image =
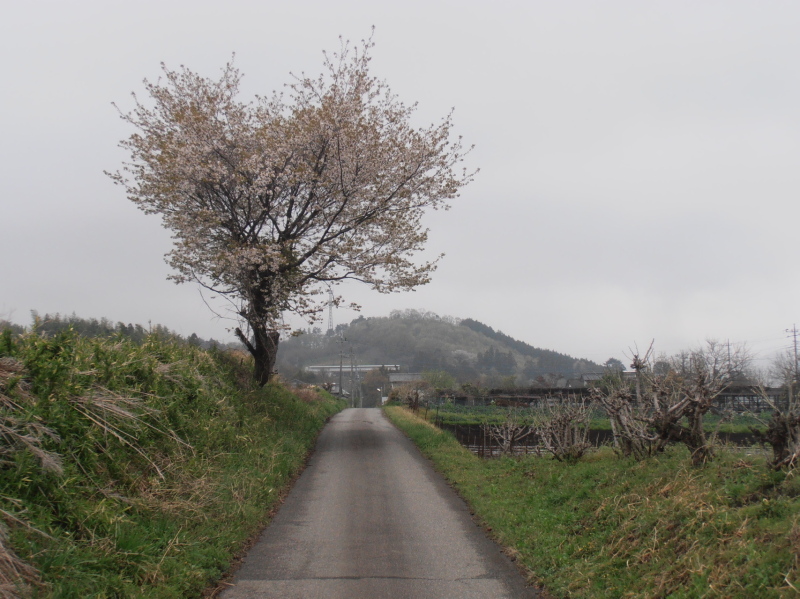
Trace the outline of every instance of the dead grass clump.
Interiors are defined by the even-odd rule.
[[[11,357],[2,357],[0,361],[0,410],[0,464],[13,462],[12,456],[18,452],[27,450],[38,460],[42,469],[59,475],[63,472],[61,455],[45,450],[42,446],[45,437],[59,442],[59,436],[53,431],[39,422],[26,420],[22,417],[23,405],[31,400],[28,383],[24,380],[25,370],[23,363]]]
[[[192,464],[186,457],[151,456],[158,462],[160,471],[165,475],[165,479],[152,477],[143,480],[136,493],[129,501],[145,509],[174,514],[176,517],[189,518],[194,521],[207,521],[219,502],[219,488],[218,481],[221,474],[220,467],[211,460],[204,460],[199,464]]]
[[[20,599],[31,595],[34,589],[44,587],[39,574],[35,568],[18,557],[8,544],[8,527],[0,521],[0,599]],[[1,515],[27,527],[25,522],[20,521],[1,509]]]
[[[38,460],[42,469],[59,475],[63,473],[61,456],[56,453],[45,450],[42,446],[43,437],[49,437],[57,442],[60,438],[50,429],[36,422],[24,422],[12,416],[0,416],[0,464],[7,463],[13,463],[13,455],[20,451],[27,450]]]
[[[24,365],[19,361],[10,357],[2,357],[0,360],[0,383],[3,383],[13,376],[20,376],[24,371]]]
[[[192,450],[191,446],[178,437],[174,431],[166,431],[148,422],[145,417],[151,416],[156,417],[160,414],[158,410],[146,405],[142,399],[117,393],[101,386],[94,386],[88,393],[70,399],[71,407],[107,435],[111,435],[124,445],[128,446],[145,459],[155,470],[160,478],[164,477],[161,469],[152,458],[137,442],[138,432],[146,427],[170,438],[178,444]]]
[[[21,409],[20,403],[30,401],[31,397],[28,383],[23,379],[24,373],[24,365],[19,361],[13,358],[8,357],[0,358],[0,408],[4,408],[12,410],[17,410]]]
[[[320,400],[320,396],[315,388],[309,387],[297,387],[292,389],[292,393],[296,396],[302,401],[306,403],[312,403],[316,402]]]

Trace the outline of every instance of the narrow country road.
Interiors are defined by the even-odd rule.
[[[236,585],[221,593],[222,599],[279,598],[371,599],[380,598],[407,599],[481,599],[537,597],[508,559],[471,519],[466,506],[438,475],[410,441],[391,424],[379,409],[347,409],[333,418],[324,429],[309,464],[274,519],[248,554],[232,582]]]

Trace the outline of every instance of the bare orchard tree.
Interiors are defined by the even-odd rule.
[[[743,346],[732,347],[713,341],[707,341],[706,346],[678,359],[673,360],[674,382],[668,381],[669,376],[661,378],[654,390],[663,394],[666,400],[662,419],[653,421],[661,437],[679,440],[685,444],[692,453],[692,461],[694,465],[701,465],[714,457],[713,447],[704,431],[704,417],[711,409],[719,395],[727,389],[729,385],[740,377],[751,359]],[[681,423],[675,418],[678,414],[686,418],[686,424]]]
[[[774,469],[797,467],[800,460],[800,397],[798,397],[798,366],[796,358],[793,353],[787,353],[777,357],[773,365],[772,372],[773,377],[781,382],[785,393],[785,401],[775,402],[762,387],[761,394],[762,398],[772,409],[772,416],[765,421],[758,418],[762,425],[766,427],[766,432],[752,427],[752,432],[758,436],[762,442],[770,445],[773,453],[773,458],[770,464]]]
[[[643,388],[647,385],[650,369],[649,364],[652,357],[653,347],[652,341],[644,356],[639,355],[638,348],[633,354],[631,367],[635,370],[636,377],[633,385],[618,371],[610,371],[604,376],[599,385],[592,389],[591,398],[604,409],[610,420],[615,448],[627,457],[642,459],[653,454],[656,449],[657,437],[650,429],[649,418],[650,410],[644,399]]]
[[[176,270],[170,277],[178,283],[193,281],[230,300],[241,326],[234,330],[255,359],[255,380],[262,385],[270,379],[277,352],[283,313],[294,312],[314,323],[326,305],[327,286],[348,279],[360,280],[379,292],[409,290],[428,282],[438,259],[417,265],[412,259],[426,246],[427,230],[420,225],[424,210],[443,208],[474,175],[458,168],[465,153],[459,140],[451,141],[451,115],[437,124],[417,129],[410,125],[414,107],[402,104],[386,85],[369,74],[371,40],[355,48],[343,42],[340,51],[324,57],[324,73],[318,77],[298,76],[289,87],[288,102],[279,94],[249,102],[239,100],[240,72],[228,63],[218,80],[206,79],[184,67],[173,71],[162,65],[164,80],[144,83],[149,99],[121,116],[136,131],[120,145],[130,153],[131,161],[110,177],[126,189],[129,199],[147,213],[160,215],[175,241],[166,261]]]
[[[653,454],[656,450],[657,437],[650,429],[647,415],[648,409],[639,400],[631,384],[616,373],[611,373],[602,380],[600,385],[592,389],[591,394],[592,399],[604,409],[609,418],[612,430],[614,446],[622,455],[640,460]]]
[[[389,400],[399,402],[406,406],[414,412],[418,412],[421,403],[427,405],[430,399],[433,394],[429,384],[424,381],[419,381],[414,383],[407,383],[393,389],[389,392]]]
[[[491,438],[500,448],[501,453],[505,455],[509,455],[513,454],[515,448],[535,434],[535,430],[530,424],[526,422],[525,414],[514,408],[508,410],[504,421],[499,424],[487,424],[483,425]],[[526,410],[528,414],[531,412]]]
[[[591,446],[588,440],[592,402],[588,402],[582,399],[571,398],[549,406],[543,407],[537,415],[533,426],[539,439],[547,451],[560,461],[574,462],[580,459]]]
[[[661,450],[670,442],[684,443],[691,452],[693,464],[701,465],[714,457],[713,445],[704,431],[704,417],[712,408],[719,395],[725,391],[731,383],[740,378],[750,361],[746,348],[708,341],[705,346],[694,351],[681,353],[669,359],[660,359],[658,369],[652,360],[652,344],[644,357],[634,351],[631,366],[637,374],[633,388],[623,384],[595,389],[595,396],[609,414],[616,441],[625,453],[640,459]]]

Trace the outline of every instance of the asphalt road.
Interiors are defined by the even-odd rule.
[[[335,416],[324,429],[309,464],[274,519],[245,559],[233,580],[234,586],[221,593],[222,599],[279,598],[359,599],[364,598],[423,599],[520,598],[537,596],[498,546],[473,522],[465,504],[423,458],[414,445],[387,420],[379,409],[348,409]]]

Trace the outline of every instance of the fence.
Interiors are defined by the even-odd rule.
[[[453,434],[460,444],[479,456],[488,458],[502,455],[503,453],[500,443],[491,436],[486,425],[482,424],[472,424],[468,425],[452,424],[434,421],[438,427]],[[718,442],[739,448],[750,448],[758,443],[757,437],[749,433],[718,432],[717,437]],[[526,455],[531,454],[542,455],[546,453],[543,446],[535,434],[520,443],[511,446],[510,451],[513,455]],[[588,440],[595,448],[613,443],[613,436],[612,431],[603,429],[590,429]]]
[[[586,387],[575,388],[547,388],[491,389],[485,395],[477,396],[456,395],[440,392],[436,401],[446,400],[458,406],[483,406],[494,405],[500,407],[539,407],[556,405],[566,402],[580,401],[589,397],[592,388]],[[789,402],[784,388],[765,388],[744,385],[746,386],[733,386],[720,393],[714,402],[714,408],[721,410],[726,410],[738,413],[768,411],[772,409],[771,403],[780,408],[785,408]]]

